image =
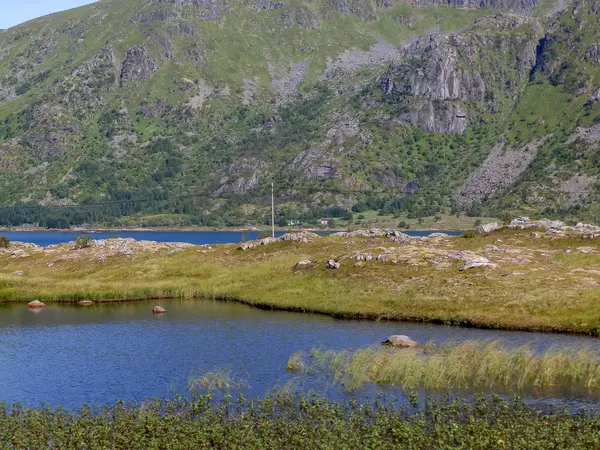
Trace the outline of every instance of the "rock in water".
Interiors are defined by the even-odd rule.
[[[339,269],[340,267],[340,263],[339,263],[334,260],[328,260],[326,263],[326,268],[331,269]]]
[[[155,306],[154,308],[153,306],[152,312],[155,314],[162,314],[167,312],[165,308],[161,306]]]
[[[93,301],[89,300],[82,300],[78,302],[78,305],[86,306],[93,305],[94,303]]]
[[[407,336],[405,335],[392,335],[382,342],[382,344],[389,345],[396,347],[401,347],[412,348],[417,346],[418,344]]]
[[[46,305],[38,300],[31,301],[28,305],[29,308],[36,309],[45,307]]]

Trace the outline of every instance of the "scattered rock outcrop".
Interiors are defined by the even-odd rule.
[[[321,237],[318,234],[306,231],[294,233],[287,233],[277,238],[268,237],[259,240],[251,241],[243,243],[236,248],[239,250],[247,250],[261,246],[269,245],[278,242],[282,242],[295,241],[303,243],[313,242]]]
[[[496,222],[491,223],[483,224],[476,228],[477,235],[478,234],[482,234],[489,233],[491,232],[503,228]]]
[[[331,259],[326,261],[326,268],[329,269],[338,269],[341,267],[340,263],[339,263],[334,260]]]
[[[296,269],[300,269],[305,268],[311,266],[313,262],[310,260],[302,260],[298,262],[294,265],[295,270]]]
[[[479,267],[489,267],[494,268],[498,267],[498,265],[494,263],[493,263],[488,259],[484,257],[475,257],[469,261],[458,270],[462,271],[467,270]]]

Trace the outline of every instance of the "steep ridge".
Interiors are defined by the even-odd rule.
[[[474,2],[327,0],[313,2],[261,0],[103,0],[94,4],[32,21],[0,33],[0,192],[3,206],[23,202],[47,205],[66,205],[108,200],[157,199],[128,213],[176,212],[198,216],[201,222],[236,224],[267,217],[262,202],[272,181],[277,186],[279,215],[292,218],[315,208],[350,208],[358,202],[379,198],[383,204],[416,216],[445,210],[478,214],[528,209],[530,213],[592,214],[597,193],[598,155],[594,131],[600,97],[598,81],[598,4],[592,0],[579,0],[565,10],[544,15],[549,6],[526,0],[498,0]],[[207,194],[185,204],[160,199],[191,194]],[[523,148],[536,148],[522,159]],[[396,198],[410,192],[407,202]]]

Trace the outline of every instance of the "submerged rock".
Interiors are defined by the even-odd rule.
[[[160,306],[155,306],[154,308],[153,306],[152,312],[155,314],[162,314],[167,312],[167,311],[164,307]]]
[[[391,345],[395,347],[400,347],[411,348],[419,346],[416,341],[414,341],[405,335],[392,335],[387,338],[382,344],[387,345]]]
[[[34,300],[28,304],[28,307],[34,309],[42,308],[46,306],[47,305],[43,303],[38,300]]]
[[[326,262],[326,268],[331,269],[339,269],[340,267],[340,263],[339,263],[334,260],[331,259]]]

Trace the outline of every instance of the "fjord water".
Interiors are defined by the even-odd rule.
[[[499,339],[506,345],[514,346],[530,343],[534,349],[542,350],[552,345],[588,345],[600,349],[600,340],[578,336],[480,330],[421,324],[338,320],[320,315],[258,310],[236,303],[201,300],[172,300],[163,303],[169,313],[160,316],[150,313],[154,302],[143,302],[96,305],[88,307],[51,304],[39,311],[31,311],[24,305],[0,305],[0,401],[11,403],[16,401],[28,406],[40,406],[43,402],[75,409],[86,403],[96,405],[125,401],[139,401],[152,397],[168,398],[177,393],[185,393],[188,376],[220,368],[229,369],[249,384],[243,391],[245,396],[264,395],[275,387],[293,380],[296,390],[313,391],[336,399],[347,395],[324,380],[309,376],[296,376],[286,371],[287,360],[297,350],[309,350],[316,346],[334,349],[352,349],[376,344],[391,334],[406,334],[419,342],[476,339]]]
[[[201,245],[206,244],[219,244],[236,243],[246,240],[252,240],[257,239],[260,233],[255,231],[216,231],[212,232],[178,231],[124,231],[87,233],[60,231],[25,231],[18,232],[0,231],[0,236],[6,236],[9,240],[33,243],[42,246],[46,246],[64,243],[72,241],[78,236],[89,235],[94,239],[104,239],[112,237],[130,238],[162,242],[182,242]],[[407,231],[406,233],[413,236],[427,236],[435,231]],[[451,235],[458,235],[458,232],[444,232]],[[285,232],[276,232],[276,236],[281,236]]]

